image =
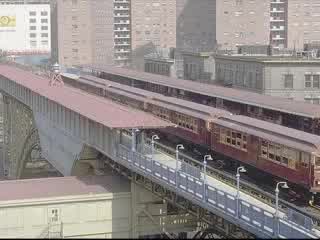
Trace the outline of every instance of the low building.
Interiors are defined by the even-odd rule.
[[[141,236],[162,234],[160,224],[165,225],[168,232],[176,233],[193,231],[196,227],[196,219],[191,216],[181,215],[169,215],[166,203],[146,190],[121,177],[111,175],[106,176],[64,177],[21,180],[1,181],[0,186],[2,190],[0,194],[0,215],[2,219],[0,223],[0,237],[5,238],[119,238],[137,238]]]
[[[176,77],[175,64],[175,60],[171,58],[163,58],[153,57],[149,56],[144,58],[145,66],[145,72],[162,75],[172,77]]]
[[[202,82],[209,83],[213,82],[215,77],[215,63],[213,55],[211,52],[182,52],[183,64],[184,79],[189,80]]]
[[[291,57],[267,56],[235,56],[215,55],[216,71],[216,82],[226,85],[231,85],[235,88],[239,88],[267,95],[282,97],[295,100],[305,101],[316,104],[320,103],[320,59],[314,59]]]
[[[153,52],[144,56],[144,71],[150,73],[177,78],[181,78],[183,77],[183,73],[181,73],[182,67],[181,61],[180,60],[177,56],[175,48],[158,48]]]

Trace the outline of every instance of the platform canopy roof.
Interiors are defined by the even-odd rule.
[[[301,101],[295,101],[287,99],[281,97],[269,96],[244,90],[203,83],[199,84],[199,82],[185,80],[159,75],[112,66],[103,66],[83,65],[79,67],[86,71],[91,71],[102,72],[126,78],[174,88],[199,94],[211,97],[215,97],[223,99],[268,109],[311,118],[320,118],[320,106],[315,104],[311,104]]]
[[[49,86],[49,78],[37,75],[31,72],[23,70],[17,67],[6,65],[0,65],[0,79],[3,78],[10,80],[44,97],[93,121],[101,124],[109,128],[122,129],[130,129],[134,128],[143,129],[152,129],[170,127],[175,125],[163,120],[143,111],[122,105],[101,97],[90,94],[82,90],[71,87],[66,85],[62,86]]]

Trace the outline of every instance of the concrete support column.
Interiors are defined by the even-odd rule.
[[[117,130],[118,129],[114,129],[109,132],[111,132],[110,136],[111,135],[109,139],[111,142],[110,146],[111,146],[110,152],[112,152],[113,156],[116,156],[117,155],[118,147],[120,143],[121,140],[120,139],[121,131]]]

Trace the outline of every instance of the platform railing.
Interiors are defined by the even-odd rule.
[[[204,180],[199,178],[194,177],[184,172],[180,169],[176,170],[157,161],[153,160],[146,156],[140,153],[131,151],[131,149],[123,145],[119,145],[117,153],[119,159],[126,162],[130,165],[130,169],[134,171],[141,172],[158,180],[160,184],[169,186],[174,188],[176,192],[197,204],[213,212],[219,212],[226,216],[230,217],[242,226],[248,226],[255,229],[257,233],[261,232],[263,236],[289,238],[320,238],[313,231],[290,221],[287,215],[282,214],[278,219],[275,214],[265,210],[260,207],[241,199],[237,200],[236,196],[228,193],[208,183],[204,185]],[[239,205],[237,209],[237,201]]]
[[[320,230],[320,224],[317,219],[315,219],[311,216],[304,214],[300,211],[295,208],[293,208],[288,204],[281,201],[278,208],[287,214],[289,220],[309,230],[316,228],[316,229]],[[275,203],[274,197],[267,193],[262,193],[265,195],[259,195],[261,192],[253,186],[249,185],[247,182],[243,181],[240,187],[242,192],[244,192],[248,194],[262,202],[274,207]],[[207,165],[207,174],[212,177],[218,180],[223,182],[232,187],[236,187],[236,181],[233,176],[227,173],[223,173],[219,170],[213,168]],[[192,173],[195,173],[203,168],[203,164],[188,156],[181,152],[179,155],[181,162],[186,163],[186,172],[190,175],[196,176]],[[169,156],[174,157],[174,150],[160,143],[155,144],[155,148],[154,153],[165,154]],[[146,144],[144,153],[149,154],[151,153],[151,140],[147,138],[145,142]]]

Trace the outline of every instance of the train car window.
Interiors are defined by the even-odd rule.
[[[301,152],[301,160],[300,162],[301,166],[307,168],[309,165],[309,161],[310,163],[311,156],[310,154],[305,152]]]
[[[179,113],[175,113],[174,115],[173,122],[184,128],[185,128],[193,132],[198,133],[198,120],[187,116]],[[169,117],[169,111],[168,113],[168,119]]]
[[[320,167],[320,157],[316,157],[316,159],[315,163],[316,167]]]
[[[288,148],[283,146],[272,143],[268,143],[267,141],[262,140],[261,143],[261,153],[260,151],[261,157],[262,157],[269,160],[279,164],[284,165],[290,168],[295,169],[296,169],[296,162],[298,161],[299,157],[299,152],[293,149]]]
[[[275,146],[276,150],[275,159],[277,162],[281,162],[282,156],[282,148],[279,146]]]
[[[220,142],[224,144],[229,145],[235,148],[245,151],[247,151],[247,139],[245,134],[244,136],[244,134],[232,131],[222,128],[220,130]]]
[[[283,157],[282,160],[283,163],[287,165],[289,164],[289,159],[285,157]]]

